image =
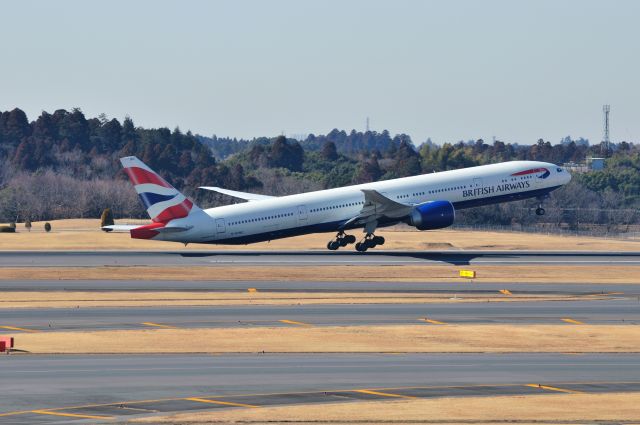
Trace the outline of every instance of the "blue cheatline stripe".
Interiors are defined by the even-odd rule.
[[[146,208],[148,208],[157,203],[173,199],[177,196],[177,193],[172,195],[162,195],[154,193],[148,192],[140,193],[139,196]]]

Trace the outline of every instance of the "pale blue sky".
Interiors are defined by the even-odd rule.
[[[601,104],[611,103],[612,140],[640,141],[640,1],[537,0],[455,1],[307,1],[301,0],[263,1],[48,1],[8,0],[1,3],[0,46],[0,109],[23,108],[32,119],[43,110],[78,107],[91,117],[103,112],[112,117],[131,116],[138,126],[188,129],[206,135],[249,137],[280,134],[325,133],[334,128],[363,130],[368,115],[373,129],[408,133],[417,144],[430,137],[437,143],[482,137],[529,144],[541,137],[555,142],[567,134],[599,142],[602,132]]]

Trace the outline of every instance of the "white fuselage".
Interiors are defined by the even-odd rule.
[[[163,234],[160,239],[182,242],[232,244],[242,244],[310,233],[341,230],[344,223],[359,214],[365,201],[363,189],[372,189],[396,202],[409,205],[415,205],[430,201],[447,200],[458,209],[528,198],[545,196],[551,191],[567,183],[571,178],[569,173],[553,164],[534,161],[514,161],[501,163],[337,188],[224,206],[204,210],[199,214],[172,221],[173,226],[192,226],[190,230],[176,234]],[[402,221],[397,219],[379,222],[381,227]],[[528,174],[518,175],[528,170],[547,170]]]

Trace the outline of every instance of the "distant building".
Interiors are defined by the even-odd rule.
[[[590,170],[595,171],[603,170],[605,167],[605,158],[600,158],[588,157],[587,160],[587,165]]]
[[[581,163],[569,162],[561,165],[566,169],[566,170],[572,173],[585,173],[589,171],[588,167],[585,163]]]

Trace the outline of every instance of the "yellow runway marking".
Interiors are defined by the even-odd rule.
[[[583,394],[584,394],[584,392],[575,390],[572,390],[560,388],[549,386],[537,384],[527,384],[526,386],[528,387],[539,388],[544,390],[560,392],[564,393]]]
[[[170,329],[175,329],[178,327],[167,325],[150,322],[144,322],[140,324],[153,327],[167,328]]]
[[[31,413],[31,411],[16,411],[12,412],[0,413],[0,417],[7,416],[23,415],[24,414]]]
[[[562,318],[561,320],[567,323],[569,323],[579,325],[583,325],[584,323],[573,319],[567,318]]]
[[[444,325],[447,323],[439,321],[425,318],[421,318],[423,319],[418,319],[420,320],[429,323],[437,325]]]
[[[307,323],[295,321],[290,320],[286,320],[282,319],[284,320],[279,320],[279,322],[287,324],[297,325],[302,326],[312,326],[312,325]]]
[[[418,397],[409,396],[398,394],[389,393],[370,390],[363,389],[361,390],[355,390],[355,392],[357,392],[367,394],[383,396],[387,397],[404,398],[411,399],[415,399]]]
[[[110,416],[100,416],[86,415],[66,413],[49,411],[45,410],[34,410],[29,413],[34,413],[44,415],[60,416],[65,417],[70,417],[86,419],[103,419],[101,420],[110,419],[114,418]]]
[[[20,331],[25,332],[33,333],[40,332],[37,330],[29,329],[17,327],[9,326],[0,326],[0,328],[10,330]]]
[[[239,403],[214,400],[199,398],[188,398],[184,399],[187,400],[197,402],[215,404],[221,405],[225,405],[241,407],[255,408],[259,408],[260,406],[245,404]]]

